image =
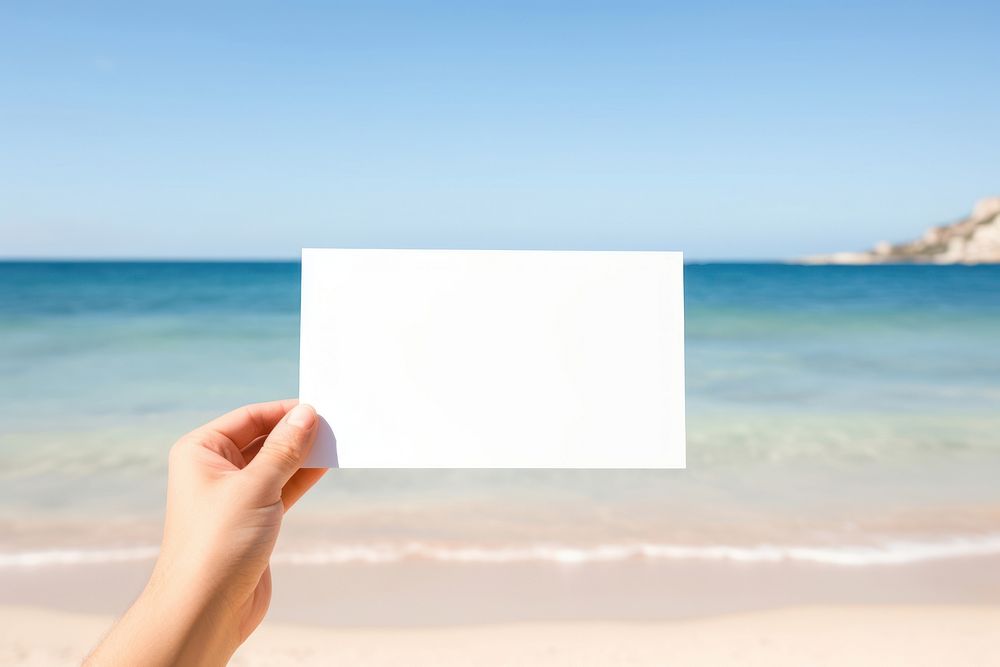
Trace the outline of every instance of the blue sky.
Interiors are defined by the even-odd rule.
[[[901,240],[966,213],[977,198],[1000,193],[1000,51],[996,36],[1000,4],[952,2],[734,3],[527,2],[399,3],[67,3],[19,2],[0,6],[0,256],[67,257],[295,257],[302,246],[680,249],[693,258],[775,258],[869,246],[880,239]]]

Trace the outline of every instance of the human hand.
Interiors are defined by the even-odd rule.
[[[161,552],[145,591],[86,662],[90,665],[142,664],[147,665],[224,665],[235,650],[262,621],[272,596],[269,561],[284,514],[327,470],[299,468],[315,441],[318,419],[312,407],[288,400],[245,406],[218,418],[180,438],[170,451],[166,518]]]

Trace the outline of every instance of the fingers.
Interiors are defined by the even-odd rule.
[[[285,485],[281,493],[281,498],[286,511],[296,503],[328,470],[324,468],[307,468],[296,471]]]
[[[291,508],[327,471],[327,468],[304,468],[295,472],[281,490],[281,497],[285,511]],[[265,438],[261,436],[241,451],[244,459],[240,468],[245,467],[258,454],[264,443]]]
[[[268,434],[278,423],[297,403],[297,399],[286,399],[277,401],[247,405],[236,409],[219,417],[205,425],[202,429],[213,431],[224,436],[234,443],[238,448],[243,448],[257,437]]]
[[[248,445],[240,451],[243,460],[238,464],[241,469],[245,467],[256,455],[259,452],[265,441],[267,436],[260,436],[255,439]]]
[[[295,406],[275,425],[261,447],[259,451],[247,465],[245,470],[257,483],[262,485],[267,496],[277,500],[281,495],[282,488],[292,477],[300,467],[311,449],[316,436],[318,421],[315,411],[312,407],[304,404]]]

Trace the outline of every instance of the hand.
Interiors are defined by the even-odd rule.
[[[284,514],[327,470],[300,468],[315,440],[317,421],[315,410],[292,399],[246,406],[229,413],[182,437],[170,451],[166,518],[161,552],[145,591],[85,663],[89,665],[223,665],[263,619],[271,598],[270,558]]]

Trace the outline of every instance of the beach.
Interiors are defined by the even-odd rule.
[[[0,606],[0,667],[79,665],[97,648],[97,660],[149,667],[179,665],[417,667],[1000,667],[1000,163],[988,137],[1000,137],[1000,2],[546,2],[166,3],[0,2]]]
[[[271,613],[233,664],[427,664],[944,664],[996,664],[1000,654],[988,639],[1000,625],[1000,353],[1000,267],[827,267],[709,264],[686,267],[688,470],[665,471],[515,470],[333,471],[288,515],[272,561],[275,584]],[[0,419],[0,663],[74,664],[139,592],[158,552],[168,451],[176,437],[232,406],[296,394],[299,266],[294,263],[0,262]]]
[[[695,667],[720,665],[765,666],[830,665],[879,666],[887,664],[927,665],[956,664],[972,666],[996,664],[996,629],[1000,621],[1000,609],[958,606],[926,607],[887,607],[803,607],[686,621],[655,623],[545,623],[409,630],[391,629],[332,629],[267,623],[233,656],[233,666],[361,664],[375,667],[401,665],[481,665],[485,667],[527,664],[558,666],[683,664]],[[0,607],[0,662],[20,667],[75,665],[111,622],[108,617],[14,607]]]

